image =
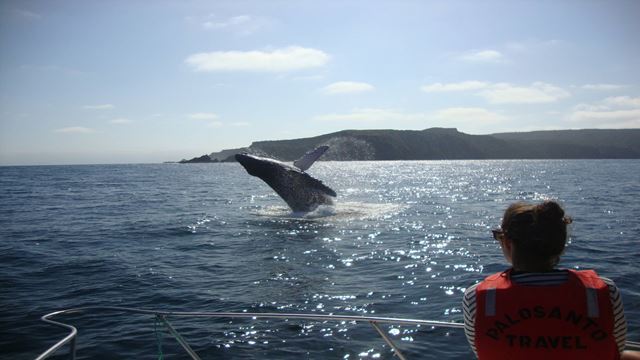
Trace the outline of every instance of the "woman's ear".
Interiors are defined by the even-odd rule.
[[[512,263],[513,255],[513,243],[507,236],[503,236],[501,240],[501,246],[505,257],[508,262]]]

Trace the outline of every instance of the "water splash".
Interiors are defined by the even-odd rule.
[[[334,205],[322,205],[313,211],[305,213],[295,212],[291,212],[288,207],[280,206],[268,206],[257,210],[253,214],[261,217],[278,218],[283,219],[341,221],[376,219],[391,217],[398,214],[409,206],[403,204],[383,203],[345,202],[339,202]]]

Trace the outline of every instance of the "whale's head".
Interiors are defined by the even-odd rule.
[[[283,165],[271,159],[256,156],[245,153],[241,154],[236,154],[235,158],[245,169],[250,175],[262,178],[266,178],[272,176],[277,170],[277,168]]]

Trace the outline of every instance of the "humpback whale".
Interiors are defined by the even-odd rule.
[[[321,146],[307,153],[301,159],[294,161],[294,166],[269,158],[261,157],[245,153],[235,155],[236,160],[241,164],[250,175],[260,178],[276,192],[288,205],[295,212],[309,212],[314,210],[320,205],[333,205],[333,200],[337,195],[335,191],[325,185],[319,180],[304,172],[328,149],[328,146]]]

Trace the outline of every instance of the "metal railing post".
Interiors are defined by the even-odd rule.
[[[70,346],[70,356],[71,360],[75,360],[76,358],[76,350],[77,336],[71,339]]]
[[[371,321],[369,322],[384,340],[393,350],[395,354],[396,355],[402,360],[406,360],[406,359],[399,349],[393,342],[384,332],[378,325],[375,321]]]
[[[201,360],[197,354],[189,345],[186,341],[173,327],[167,320],[165,315],[155,315],[159,319],[178,342],[191,357],[192,359],[197,360]]]

